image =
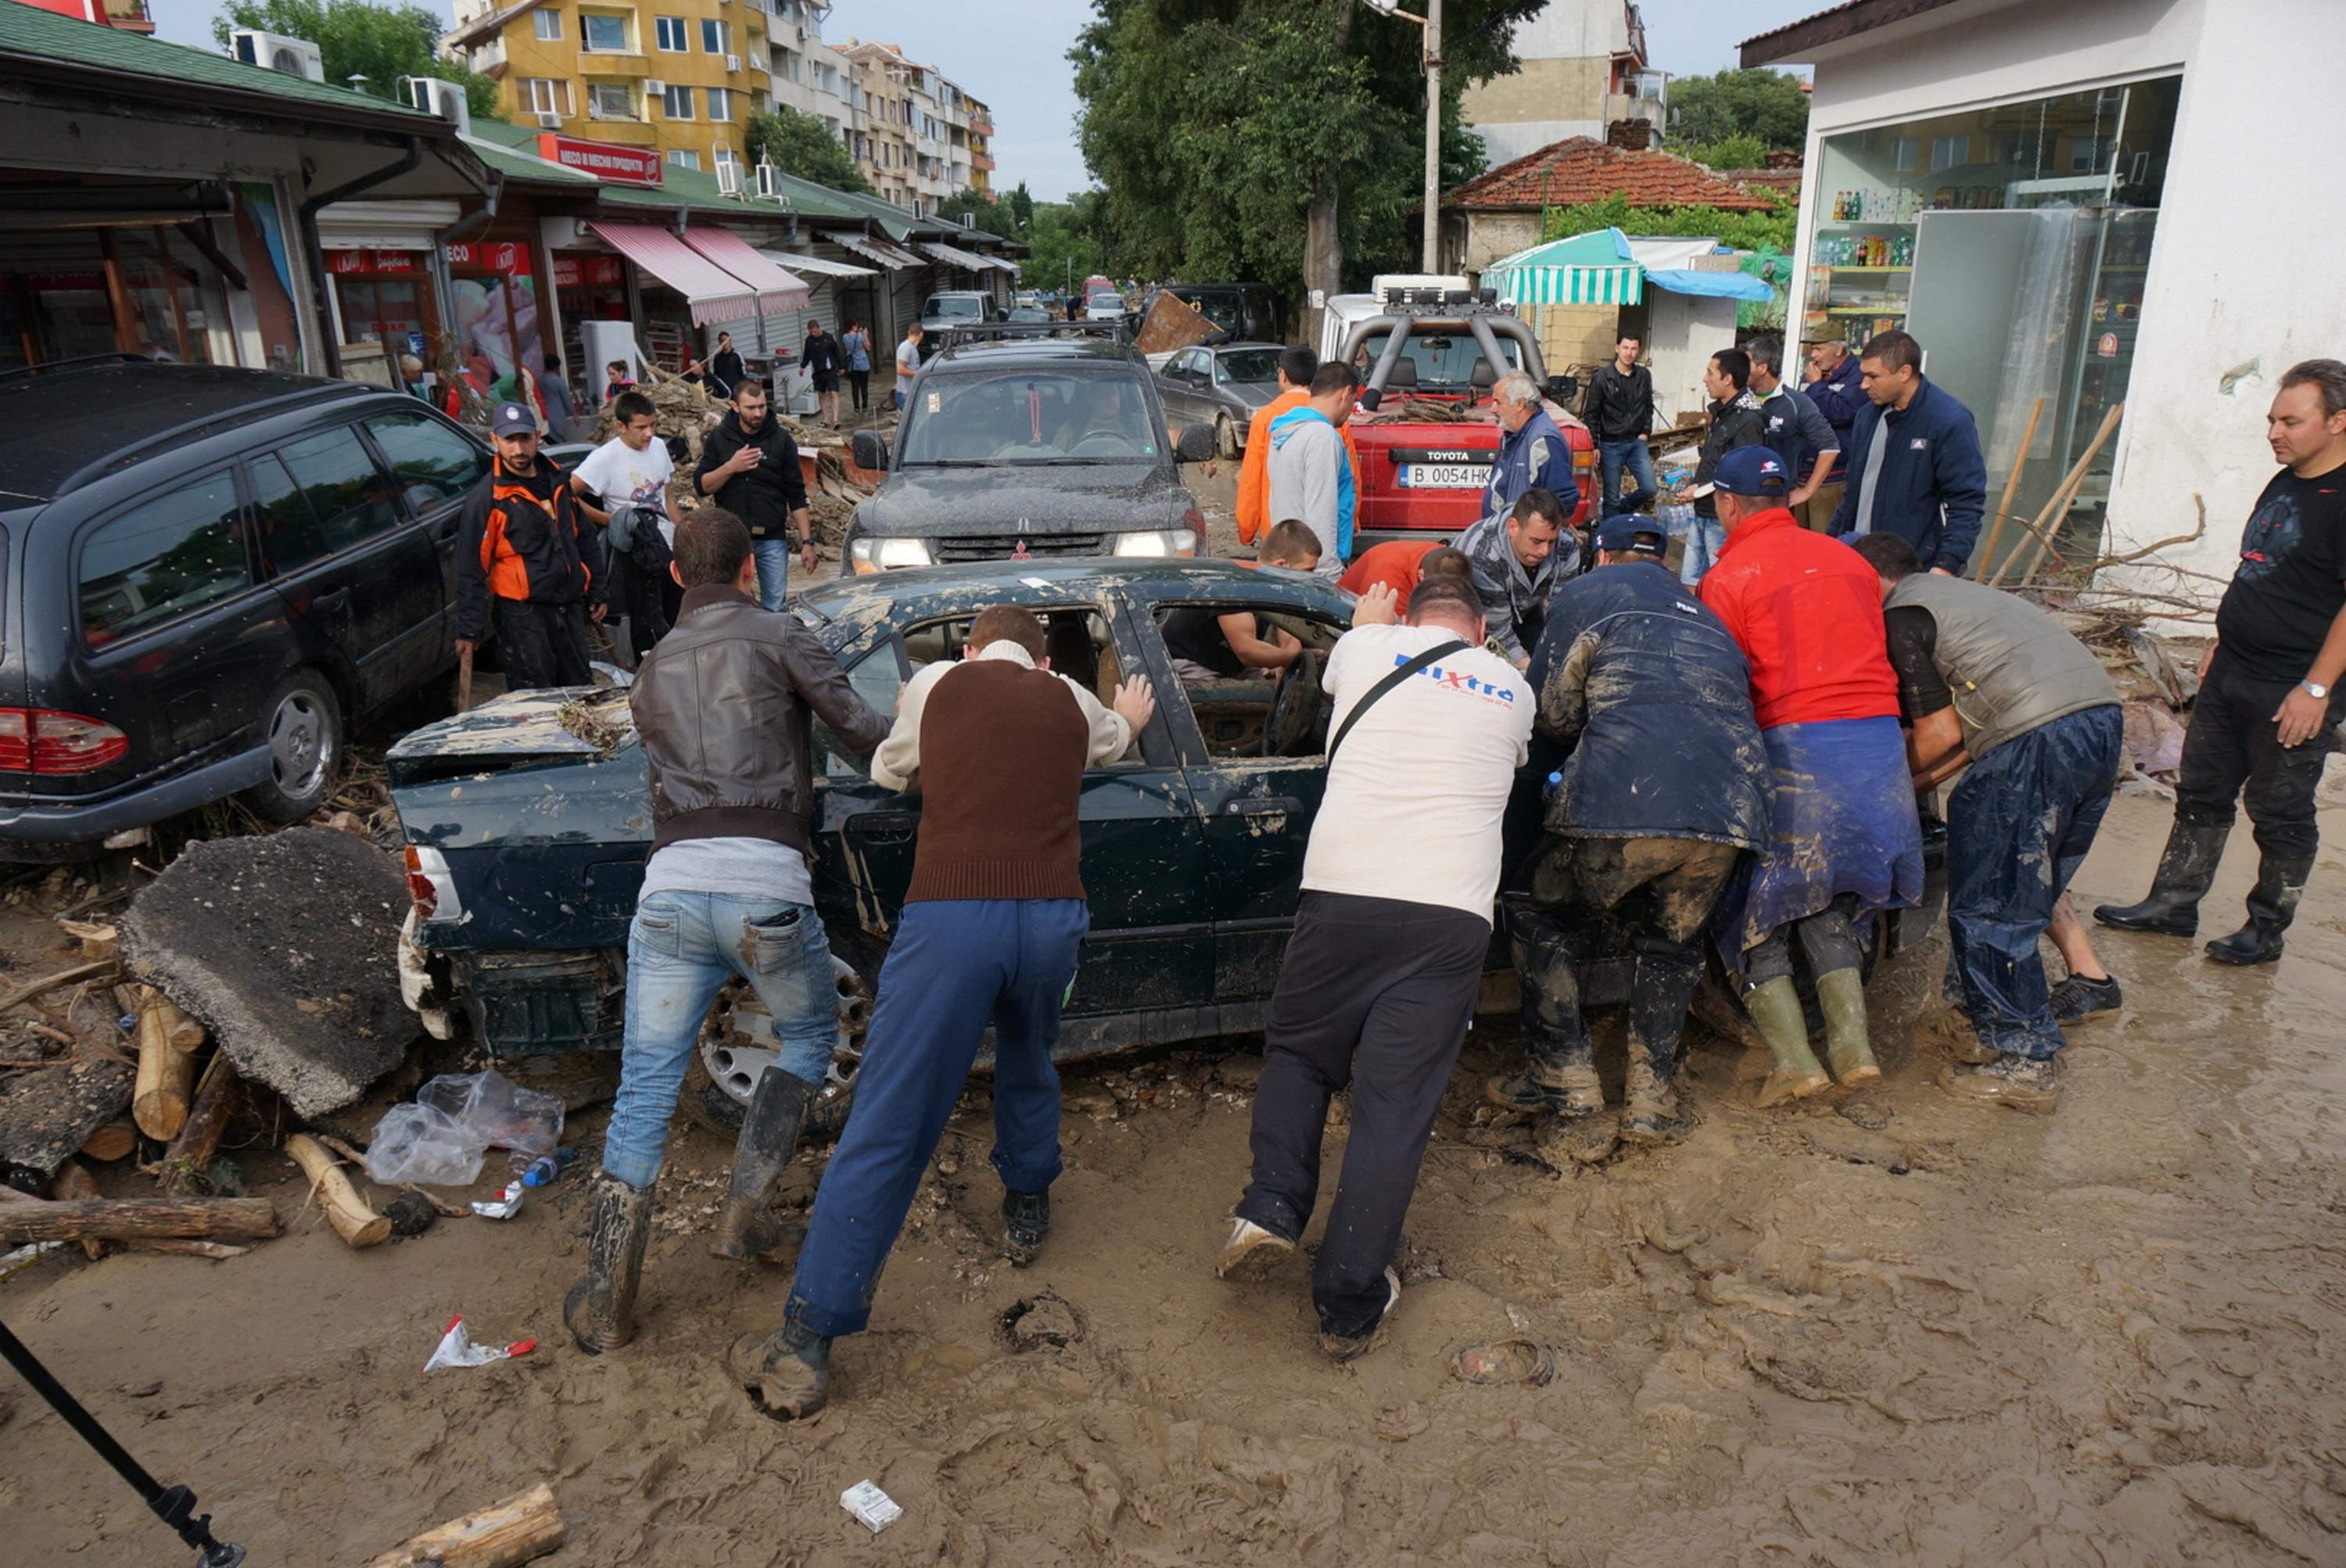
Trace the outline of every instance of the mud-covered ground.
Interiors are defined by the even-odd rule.
[[[1872,993],[1887,1084],[1854,1107],[1825,1100],[1764,1115],[1747,1105],[1758,1064],[1708,1042],[1685,1070],[1698,1125],[1683,1147],[1550,1167],[1528,1131],[1491,1126],[1479,1087],[1509,1048],[1503,1018],[1479,1024],[1444,1107],[1407,1232],[1404,1297],[1384,1345],[1343,1369],[1316,1349],[1301,1267],[1257,1287],[1219,1283],[1209,1267],[1243,1173],[1256,1040],[1072,1070],[1056,1235],[1031,1270],[1000,1264],[983,1091],[965,1099],[881,1291],[872,1333],[840,1348],[837,1407],[797,1428],[759,1415],[725,1370],[729,1346],[775,1325],[786,1277],[713,1259],[703,1236],[730,1151],[698,1129],[677,1142],[634,1347],[597,1360],[568,1347],[558,1303],[578,1266],[585,1182],[568,1176],[508,1224],[447,1219],[419,1238],[352,1253],[321,1222],[281,1158],[248,1149],[247,1173],[278,1201],[291,1233],[232,1261],[66,1253],[0,1283],[0,1312],[159,1476],[188,1481],[254,1563],[347,1563],[541,1479],[552,1482],[572,1532],[556,1565],[976,1563],[1054,1564],[2134,1564],[2346,1563],[2346,1235],[2340,1152],[2346,857],[2327,850],[2283,962],[2255,972],[2219,970],[2173,940],[2111,938],[2127,1008],[2074,1033],[2064,1104],[2047,1119],[1954,1103],[1931,1083],[1943,1058],[1914,1028],[1943,957],[1937,945],[1893,963]],[[183,1561],[134,1497],[24,1390],[0,1384],[0,1561],[34,1565]],[[2137,894],[2167,825],[2163,805],[2124,798],[2079,883],[2085,898]],[[444,1323],[462,1311],[486,1339],[540,1338],[535,1355],[475,1371],[419,1370]],[[0,943],[23,972],[58,957],[46,917],[3,910]],[[869,1477],[906,1510],[877,1538],[840,1509],[839,1492]],[[2243,828],[2208,910],[2229,930],[2251,864]],[[603,1115],[586,1112],[572,1135],[592,1149]]]

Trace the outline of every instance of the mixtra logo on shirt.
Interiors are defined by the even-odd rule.
[[[1420,677],[1430,679],[1449,689],[1472,694],[1503,706],[1511,706],[1517,700],[1517,694],[1512,687],[1496,686],[1464,671],[1445,668],[1438,663],[1416,672]],[[1392,660],[1396,667],[1408,663],[1413,655],[1396,654]]]

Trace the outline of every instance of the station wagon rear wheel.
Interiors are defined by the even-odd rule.
[[[330,683],[317,671],[302,668],[285,677],[262,708],[260,735],[269,750],[270,777],[243,793],[242,799],[257,817],[275,826],[300,822],[322,805],[334,786],[342,762],[342,729],[339,703]]]
[[[737,1137],[755,1084],[778,1055],[770,1020],[757,994],[739,981],[729,983],[706,1020],[682,1087],[681,1102],[689,1115],[726,1138]],[[839,1035],[825,1079],[809,1112],[806,1132],[835,1134],[846,1119],[872,1004],[872,985],[844,960],[833,954],[833,972],[838,993]]]
[[[1229,415],[1225,414],[1216,417],[1216,439],[1219,456],[1225,460],[1233,460],[1241,456],[1235,425]]]

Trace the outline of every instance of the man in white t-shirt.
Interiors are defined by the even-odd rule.
[[[667,495],[675,467],[666,443],[656,436],[657,411],[648,395],[633,391],[621,392],[614,402],[615,433],[572,471],[571,481],[580,509],[598,526],[607,525],[612,512],[623,506],[633,506],[654,513],[663,539],[673,549],[675,529]],[[625,607],[631,651],[638,661],[667,631],[670,623],[660,582],[643,574],[618,552],[608,552],[617,580],[614,600]]]
[[[908,405],[911,387],[923,361],[923,348],[925,333],[921,324],[917,321],[907,327],[904,337],[899,344],[895,354],[895,382],[892,395],[895,406],[901,411]]]
[[[1468,584],[1428,577],[1411,595],[1408,625],[1389,625],[1392,594],[1372,588],[1329,657],[1323,682],[1331,697],[1330,763],[1304,864],[1301,901],[1272,1000],[1252,1126],[1253,1173],[1216,1271],[1226,1278],[1260,1278],[1295,1247],[1311,1217],[1319,1184],[1320,1150],[1331,1096],[1356,1084],[1345,1161],[1312,1278],[1324,1350],[1341,1362],[1368,1349],[1399,1297],[1399,1278],[1390,1267],[1439,1102],[1464,1041],[1487,949],[1502,859],[1501,823],[1517,769],[1526,759],[1535,701],[1522,673],[1482,646],[1487,632],[1480,600]]]

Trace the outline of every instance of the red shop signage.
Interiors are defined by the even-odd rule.
[[[600,286],[620,286],[624,281],[621,260],[617,256],[558,254],[553,260],[554,279],[557,288],[576,288],[583,285]]]
[[[495,274],[527,277],[533,272],[529,247],[524,243],[509,241],[485,242],[451,242],[444,247],[447,262],[452,267],[465,268]]]
[[[662,158],[657,151],[594,141],[547,132],[537,137],[538,157],[551,162],[607,181],[649,187],[662,185]]]
[[[422,270],[422,253],[411,250],[394,250],[349,249],[326,251],[328,272],[342,275],[369,273],[413,273]]]

